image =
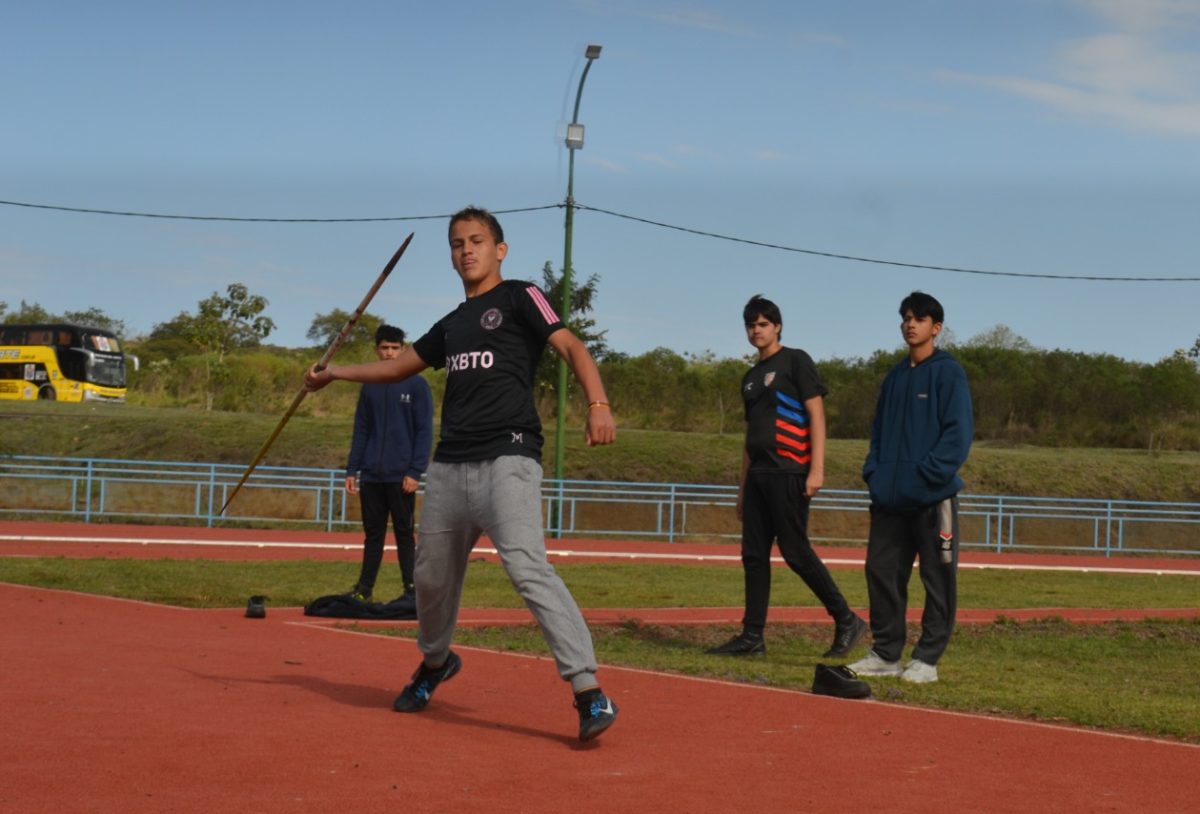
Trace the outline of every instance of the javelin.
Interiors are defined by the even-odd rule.
[[[316,371],[323,370],[334,354],[343,344],[365,311],[375,294],[393,270],[414,236],[411,232],[395,253],[349,319],[315,366]],[[256,467],[261,461],[307,394],[307,389],[302,387],[272,433],[249,465],[232,492],[226,500],[217,516],[223,515],[230,504]]]

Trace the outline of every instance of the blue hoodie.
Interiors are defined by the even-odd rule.
[[[872,504],[889,511],[904,513],[914,512],[957,494],[964,485],[957,472],[967,458],[973,437],[973,418],[971,397],[965,371],[954,358],[936,349],[932,355],[914,367],[907,357],[891,369],[882,384],[872,427],[869,451],[863,469],[863,479],[868,484]]]
[[[362,386],[355,414],[353,438],[347,465],[347,475],[358,474],[363,482],[400,483],[406,475],[418,480],[427,468],[433,437],[433,412],[431,390],[423,377],[415,376],[398,383],[370,383]]]

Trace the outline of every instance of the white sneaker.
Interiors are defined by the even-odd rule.
[[[908,664],[901,675],[902,680],[912,683],[930,683],[938,681],[938,672],[935,665],[931,665],[917,659],[913,659]]]
[[[897,676],[902,674],[903,670],[898,660],[893,662],[886,661],[871,650],[866,657],[848,665],[851,670],[860,675],[875,676]]]

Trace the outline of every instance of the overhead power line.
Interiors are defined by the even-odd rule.
[[[391,216],[344,218],[277,218],[191,215],[152,213],[49,205],[0,200],[0,205],[75,213],[144,218],[202,221],[265,223],[358,223],[430,220],[450,218],[452,214],[419,215],[415,216]],[[496,214],[508,214],[557,208],[561,208],[565,204],[551,204],[541,206],[502,210],[491,210]]]
[[[590,211],[652,226],[710,238],[775,250],[848,261],[905,268],[977,275],[1035,279],[1114,282],[1200,282],[1200,277],[1103,276],[1097,275],[1045,274],[980,269],[917,263],[882,259],[789,246],[733,236],[662,222],[575,202],[575,209]],[[358,223],[391,222],[448,219],[451,214],[346,218],[276,218],[190,215],[153,213],[62,206],[0,200],[0,205],[73,213],[129,217],[200,221],[263,223]],[[510,214],[564,208],[566,202],[538,206],[490,210],[495,214]]]
[[[1078,275],[1062,275],[1012,272],[932,265],[872,258],[787,246],[731,236],[674,225],[576,203],[576,208],[595,212],[659,227],[706,237],[784,251],[844,260],[908,268],[980,275],[1059,280],[1114,281],[1139,282],[1200,282],[1200,277],[1157,277]]]

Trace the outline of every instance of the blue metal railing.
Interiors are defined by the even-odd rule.
[[[208,526],[287,521],[332,531],[358,528],[357,501],[348,501],[341,469],[261,466],[253,473],[224,517],[216,515],[244,471],[243,465],[32,456],[0,457],[0,515],[52,516],[91,522],[98,519],[201,523]],[[963,547],[998,551],[1017,550],[1062,551],[1098,554],[1163,554],[1200,555],[1200,503],[1161,502],[963,494],[959,497]],[[567,480],[542,482],[547,533],[559,536],[616,536],[674,541],[687,537],[738,537],[735,515],[736,487],[728,485]],[[826,489],[812,501],[810,521],[816,541],[860,544],[865,540],[869,502],[866,491]]]

